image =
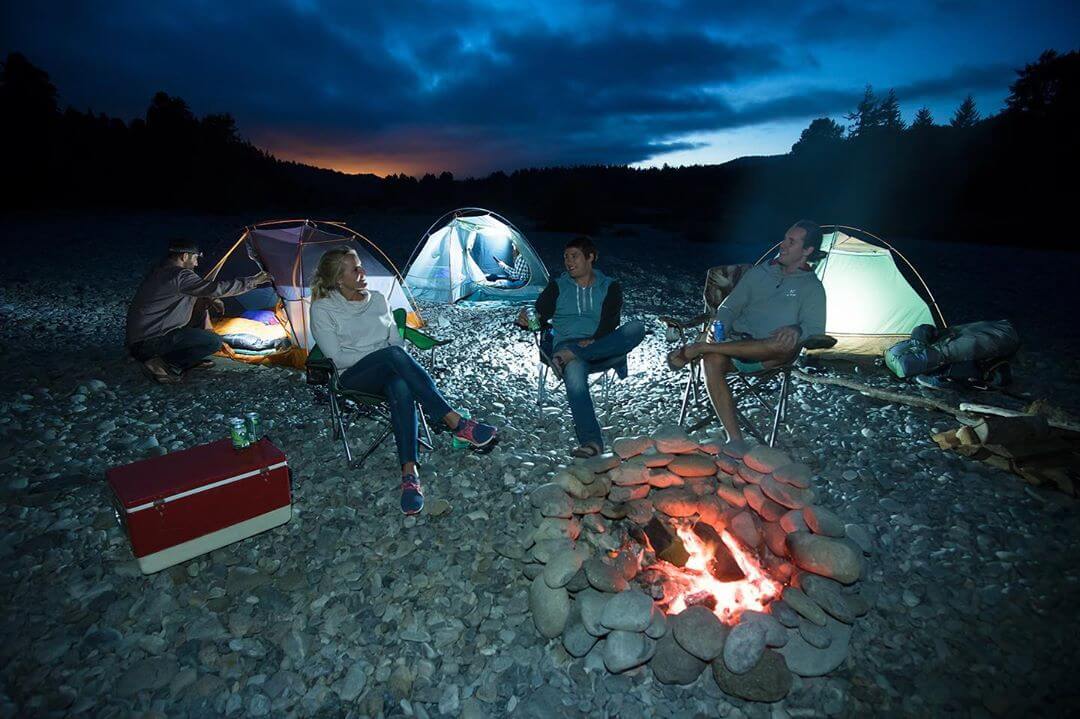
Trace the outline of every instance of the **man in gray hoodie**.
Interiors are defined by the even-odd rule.
[[[194,243],[184,240],[172,240],[165,260],[144,278],[129,306],[126,327],[126,345],[131,355],[143,364],[144,374],[163,385],[178,382],[182,371],[198,365],[221,348],[221,337],[208,330],[189,326],[197,300],[201,298],[214,299],[242,294],[270,281],[269,273],[262,272],[250,277],[217,281],[202,278],[194,272],[202,253]]]
[[[736,440],[743,438],[734,409],[734,403],[725,376],[729,371],[754,372],[791,361],[806,338],[825,333],[826,301],[824,287],[807,262],[820,247],[823,233],[816,223],[802,219],[787,230],[776,257],[768,263],[753,267],[742,278],[717,310],[714,320],[724,322],[725,336],[720,342],[710,341],[686,345],[669,355],[668,364],[675,370],[699,358],[703,358],[706,386],[715,410],[730,438]]]
[[[552,365],[563,378],[579,444],[573,456],[590,457],[603,452],[603,439],[589,391],[588,374],[610,365],[612,360],[627,354],[643,340],[645,332],[644,323],[635,320],[620,326],[623,298],[620,284],[594,267],[598,252],[589,237],[581,236],[570,241],[563,250],[566,273],[550,281],[536,301],[536,308],[542,327],[552,329]]]

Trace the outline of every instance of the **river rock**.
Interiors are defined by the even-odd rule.
[[[576,548],[559,552],[551,557],[544,568],[544,581],[552,588],[557,588],[565,586],[581,568],[587,553]]]
[[[628,589],[617,594],[606,603],[601,618],[601,623],[609,629],[639,632],[644,632],[652,620],[653,599],[637,589]]]
[[[713,459],[722,473],[729,475],[735,475],[740,467],[744,466],[737,460],[722,453]]]
[[[830,633],[830,642],[827,648],[821,649],[813,646],[797,634],[791,636],[788,643],[777,651],[782,654],[789,669],[800,676],[807,677],[823,676],[833,671],[841,665],[847,656],[852,627],[829,617],[826,621],[825,629]]]
[[[613,486],[608,493],[608,499],[613,502],[619,503],[623,503],[642,498],[648,496],[651,488],[647,483],[633,486]]]
[[[757,471],[743,464],[740,463],[735,474],[738,478],[743,480],[744,482],[756,485],[760,485],[764,478],[769,475]]]
[[[647,469],[645,474],[648,484],[652,487],[658,489],[683,486],[685,480],[681,476],[670,471],[665,468]]]
[[[560,537],[553,539],[542,539],[535,542],[530,551],[532,559],[538,562],[546,564],[554,556],[559,553],[573,548],[574,544],[568,537]]]
[[[600,591],[613,593],[622,592],[628,588],[628,582],[616,568],[596,558],[592,558],[584,562],[583,568],[591,585]]]
[[[645,632],[647,636],[653,639],[659,639],[669,633],[669,621],[665,612],[654,603],[650,623]]]
[[[725,443],[722,447],[721,450],[723,454],[736,459],[742,459],[746,452],[750,449],[750,445],[744,440],[736,440]]]
[[[817,604],[828,614],[838,620],[847,624],[852,624],[857,617],[855,605],[848,600],[849,595],[843,593],[842,585],[835,581],[818,575],[802,573],[798,579],[799,586],[807,596]]]
[[[770,613],[783,625],[788,628],[798,628],[801,617],[787,603],[782,600],[776,600],[769,605]]]
[[[621,464],[621,459],[613,453],[605,453],[582,461],[580,466],[582,466],[595,474],[601,474],[617,467]]]
[[[721,654],[730,631],[729,627],[721,622],[719,618],[705,606],[693,606],[670,618],[671,633],[682,648],[694,656],[706,662],[711,661]]]
[[[766,497],[759,486],[749,484],[743,487],[743,492],[749,506],[755,510],[761,517],[768,521],[777,521],[787,512],[787,508]]]
[[[717,495],[731,506],[741,508],[746,506],[746,499],[742,491],[721,481],[717,488]]]
[[[579,479],[569,472],[564,470],[556,474],[553,480],[556,485],[573,498],[583,499],[590,496],[590,491],[585,483],[581,482]]]
[[[781,624],[779,620],[770,614],[753,610],[745,610],[740,617],[740,623],[747,622],[757,622],[762,626],[766,633],[766,646],[771,647],[780,647],[787,643],[789,633],[786,627]]]
[[[572,657],[579,658],[585,656],[594,646],[598,642],[598,637],[590,633],[585,627],[583,622],[579,620],[569,622],[562,636],[562,642],[565,649]]]
[[[671,517],[679,518],[694,515],[697,511],[697,497],[691,493],[681,489],[668,489],[658,491],[650,497],[656,509]]]
[[[812,490],[799,488],[777,481],[771,476],[766,476],[760,486],[763,492],[768,498],[789,509],[799,509],[805,507],[813,501],[814,497]]]
[[[850,584],[858,580],[862,571],[862,553],[851,543],[807,532],[795,532],[787,535],[787,544],[793,563],[800,568],[833,579],[845,584]]]
[[[683,429],[677,426],[667,426],[661,428],[654,435],[655,445],[658,453],[675,454],[686,454],[698,451],[698,445],[686,433]]]
[[[567,493],[557,484],[553,482],[541,485],[531,492],[530,497],[530,502],[534,508],[542,509],[545,504],[554,504],[559,502],[568,497]]]
[[[745,545],[752,548],[757,548],[761,543],[762,539],[758,524],[754,517],[747,511],[741,511],[732,518],[729,528],[732,534],[737,538]]]
[[[675,640],[672,634],[668,633],[657,642],[656,651],[650,663],[650,667],[658,681],[665,684],[676,684],[685,685],[694,682],[701,674],[707,663],[688,652]]]
[[[646,468],[642,466],[638,466],[627,464],[624,465],[611,471],[608,475],[613,485],[618,486],[632,486],[646,484],[648,483],[648,477]]]
[[[586,499],[572,499],[572,513],[579,515],[589,515],[601,512],[605,502],[605,498],[593,497]]]
[[[641,454],[654,446],[654,441],[650,438],[646,436],[635,436],[633,437],[622,437],[615,439],[612,443],[612,451],[617,455],[624,460],[634,457]]]
[[[778,481],[802,489],[809,488],[812,476],[812,472],[808,466],[798,463],[793,463],[776,468],[772,473],[773,477]]]
[[[588,632],[594,636],[601,637],[605,635],[610,631],[600,622],[605,607],[612,595],[600,592],[591,588],[587,588],[575,595],[575,600],[580,613],[580,617],[583,625]]]
[[[803,516],[810,531],[820,535],[842,539],[845,535],[845,526],[841,519],[832,512],[822,507],[811,506],[804,509]]]
[[[644,453],[641,457],[645,467],[650,468],[664,468],[673,461],[676,455],[668,453],[661,453],[653,451]]]
[[[529,606],[536,626],[541,635],[549,639],[557,636],[562,633],[565,627],[570,613],[571,605],[569,594],[565,588],[550,588],[541,576],[537,576],[531,583],[529,595]]]
[[[828,647],[832,640],[832,635],[824,626],[820,626],[809,621],[804,618],[800,618],[797,629],[799,634],[807,643],[816,648],[823,649]]]
[[[776,469],[791,463],[790,458],[781,450],[765,445],[758,445],[753,447],[743,455],[742,461],[752,469],[765,474],[771,473]]]
[[[581,528],[580,523],[576,518],[566,519],[551,517],[544,517],[538,526],[534,534],[534,538],[536,542],[548,539],[556,539],[565,538],[571,540],[575,540],[580,534]]]
[[[717,467],[712,457],[699,454],[683,454],[674,458],[671,463],[667,465],[666,469],[682,477],[704,477],[716,475]]]
[[[788,557],[786,543],[787,534],[783,529],[778,522],[764,522],[762,526],[762,531],[766,545],[773,553],[779,557]]]
[[[714,677],[720,689],[727,694],[751,701],[762,702],[776,702],[784,698],[790,691],[793,681],[793,677],[782,656],[774,650],[765,650],[757,664],[745,673],[739,674],[729,671],[722,661],[713,662],[712,666]]]
[[[603,658],[605,666],[611,673],[617,674],[642,664],[651,658],[656,644],[642,633],[617,630],[610,633],[605,637],[603,645]]]
[[[790,533],[798,531],[809,531],[809,528],[803,516],[803,510],[799,509],[793,509],[784,514],[781,518],[779,523],[786,533]]]
[[[783,590],[782,597],[783,601],[792,609],[800,615],[810,621],[819,626],[825,626],[827,622],[827,616],[824,610],[799,589],[794,587],[788,587]]]
[[[766,629],[757,622],[741,622],[732,629],[724,643],[722,652],[723,662],[727,669],[734,674],[743,674],[749,671],[757,664],[766,648]]]

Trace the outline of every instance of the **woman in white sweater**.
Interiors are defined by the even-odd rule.
[[[367,393],[384,395],[388,399],[392,425],[402,469],[401,508],[405,514],[416,514],[423,508],[423,495],[417,472],[417,401],[431,418],[440,418],[458,438],[478,447],[486,446],[496,439],[496,428],[463,417],[449,406],[426,371],[403,348],[403,342],[384,296],[367,288],[365,273],[358,255],[351,249],[338,247],[322,254],[313,284],[310,314],[312,334],[321,351],[333,361],[340,374],[339,383],[341,387]]]

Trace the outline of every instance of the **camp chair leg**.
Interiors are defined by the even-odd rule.
[[[541,410],[547,395],[546,388],[546,384],[548,369],[547,365],[542,362],[538,362],[539,373],[538,394],[537,403]]]
[[[678,422],[679,426],[684,426],[688,412],[691,393],[693,391],[696,406],[697,402],[696,377],[696,366],[691,366],[684,388]]]
[[[429,424],[423,411],[418,402],[417,405],[417,413],[420,423],[422,431],[417,443],[428,450],[433,450],[433,442]]]
[[[341,406],[335,393],[331,392],[330,395],[331,411],[333,428],[333,438],[341,440],[346,456],[348,464],[351,464],[353,460],[351,449],[348,442],[347,429],[344,420]]]
[[[350,466],[355,469],[359,469],[370,455],[392,434],[392,427],[386,424],[381,431],[376,434],[376,438],[369,445],[358,459],[354,463],[350,458]]]

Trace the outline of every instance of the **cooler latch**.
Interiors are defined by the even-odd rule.
[[[264,482],[269,482],[270,476],[270,471],[268,467],[261,467],[259,471],[261,477]]]

